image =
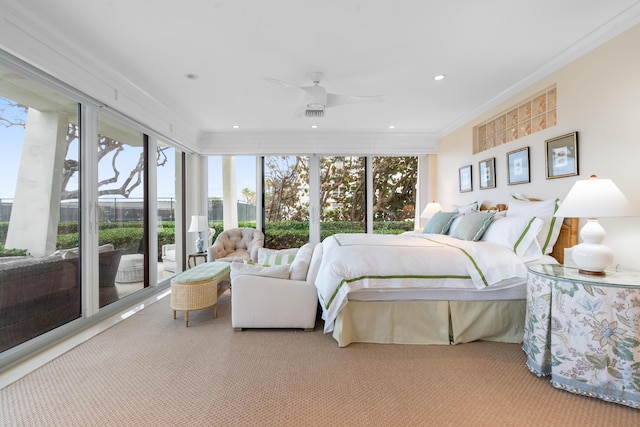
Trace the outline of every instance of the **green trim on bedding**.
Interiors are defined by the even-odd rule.
[[[354,278],[348,279],[343,279],[336,288],[334,292],[328,302],[324,302],[324,300],[320,294],[320,299],[323,300],[325,308],[328,309],[334,300],[342,286],[347,283],[351,283],[362,280],[371,279],[405,279],[409,278],[414,279],[458,279],[469,280],[472,278],[469,276],[445,275],[432,275],[428,276],[418,275],[391,275],[387,276],[381,275],[365,275]]]
[[[467,251],[462,248],[449,244],[441,242],[435,242],[437,243],[454,248],[460,250],[463,254],[467,256],[480,276],[485,287],[489,286],[488,282],[484,274],[480,268],[479,267],[475,260]],[[427,240],[433,241],[432,240],[428,238]]]
[[[331,235],[333,236],[328,236],[335,240],[338,246],[343,247],[352,247],[357,246],[370,247],[374,246],[375,247],[415,247],[414,245],[404,244],[377,244],[369,242],[363,243],[344,243],[340,241],[336,235]],[[352,233],[355,234],[365,234],[373,236],[383,236],[383,235],[363,233]],[[434,243],[441,245],[441,242],[431,241]],[[423,236],[415,236],[413,237],[423,238]],[[396,237],[401,235],[393,235]],[[387,236],[393,236],[391,235],[384,235]],[[344,233],[348,235],[350,233]]]
[[[515,243],[513,249],[513,250],[517,255],[517,249],[520,244],[524,238],[528,233],[533,223],[537,218],[534,215],[529,221],[523,232],[521,234]]]
[[[560,200],[556,198],[554,205],[555,205],[554,212],[554,216],[552,216],[549,231],[546,237],[544,244],[542,248],[542,252],[544,255],[549,244],[554,231],[556,220],[555,213],[556,213],[558,209],[560,204],[559,205]]]

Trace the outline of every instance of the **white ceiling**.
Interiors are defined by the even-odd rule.
[[[314,132],[390,132],[443,134],[495,103],[638,22],[639,0],[483,0],[330,0],[318,1],[296,0],[57,0],[5,0],[16,9],[27,10],[31,17],[57,38],[74,47],[93,63],[113,69],[133,84],[173,110],[200,132],[232,132],[233,124],[241,127],[235,132],[309,132],[312,124],[319,126]],[[322,84],[332,93],[362,95],[387,95],[386,102],[348,105],[329,109],[323,119],[291,118],[303,92],[264,81],[265,76],[302,86],[310,84],[309,75],[316,70],[326,74]],[[437,83],[431,78],[438,73],[446,74],[446,79]],[[187,72],[199,75],[197,80],[186,79]]]

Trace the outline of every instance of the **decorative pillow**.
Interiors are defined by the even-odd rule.
[[[276,265],[290,265],[293,261],[299,248],[295,248],[287,249],[277,250],[265,248],[258,248],[258,264],[269,265],[271,266]]]
[[[480,239],[493,220],[495,212],[485,211],[480,212],[470,212],[462,216],[461,220],[452,231],[450,236],[464,240],[476,241]]]
[[[558,238],[562,224],[564,218],[557,218],[553,216],[559,207],[560,203],[559,199],[550,199],[542,201],[520,200],[521,195],[513,194],[507,212],[507,217],[529,217],[533,215],[543,220],[543,225],[537,236],[537,238],[543,254],[550,254]]]
[[[441,212],[443,211],[435,213],[429,220],[423,230],[423,233],[436,234],[446,234],[448,231],[452,222],[458,214],[457,212]]]
[[[236,262],[232,262],[230,265],[230,279],[232,280],[239,275],[251,275],[267,277],[271,277],[285,279],[289,279],[289,265],[283,265],[265,267],[259,264],[248,264]]]
[[[453,235],[455,229],[461,221],[464,216],[462,213],[454,218],[449,228],[448,233],[449,235]]]
[[[480,204],[477,200],[466,205],[453,205],[451,206],[451,210],[452,212],[456,212],[464,214],[469,212],[478,211],[479,211],[480,205]]]
[[[313,253],[314,247],[311,243],[307,243],[300,248],[297,253],[294,260],[289,267],[289,278],[292,280],[301,280],[303,281],[307,279],[307,274]]]
[[[494,217],[494,219],[480,240],[502,245],[512,250],[526,262],[541,258],[542,254],[536,238],[543,224],[543,220],[533,216],[529,218],[523,217]],[[529,251],[530,246],[535,242],[536,251]]]
[[[464,240],[478,241],[487,229],[493,220],[495,212],[484,211],[480,212],[470,212],[462,216],[462,217],[454,229],[449,233],[451,237]]]

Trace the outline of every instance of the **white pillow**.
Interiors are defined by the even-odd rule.
[[[300,248],[297,253],[294,260],[291,264],[289,270],[290,275],[289,276],[291,280],[301,280],[303,281],[307,279],[307,275],[314,248],[313,244],[307,243]]]
[[[289,279],[289,265],[283,265],[265,267],[259,264],[248,264],[236,262],[232,262],[230,265],[230,278],[233,282],[234,278],[239,275],[251,275],[267,277],[271,277],[285,279]]]
[[[298,248],[294,248],[288,249],[277,250],[265,248],[258,248],[258,264],[268,265],[272,266],[277,265],[290,265],[295,258]]]
[[[543,256],[536,238],[544,222],[544,221],[534,216],[529,218],[523,217],[501,217],[495,218],[480,240],[499,244],[508,248],[518,255],[525,262],[532,261],[538,259]],[[535,241],[533,252],[528,250]]]
[[[550,199],[542,201],[534,201],[517,199],[512,194],[513,199],[509,202],[509,207],[507,211],[507,217],[527,217],[536,216],[544,221],[543,225],[538,234],[537,238],[543,254],[550,254],[558,238],[562,224],[564,218],[557,218],[553,216],[560,205],[559,199]]]
[[[479,201],[475,201],[465,205],[452,205],[451,208],[451,212],[458,212],[462,214],[463,214],[474,211],[479,211],[480,205]]]

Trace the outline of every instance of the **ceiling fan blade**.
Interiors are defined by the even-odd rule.
[[[293,119],[299,119],[303,117],[305,113],[306,107],[306,103],[302,104],[301,104],[297,107],[292,116]]]
[[[364,103],[379,102],[383,101],[387,99],[386,95],[363,96],[351,95],[345,95],[333,94],[329,93],[327,96],[327,101],[326,108],[347,104],[358,103]]]
[[[304,88],[290,83],[279,80],[266,77],[262,77],[267,81],[276,84],[283,85],[281,86],[296,88],[305,90],[304,89]]]
[[[321,86],[317,85],[302,87],[300,88],[305,91],[308,96],[308,100],[307,104],[313,104],[325,106],[327,103],[327,93],[325,88]]]

